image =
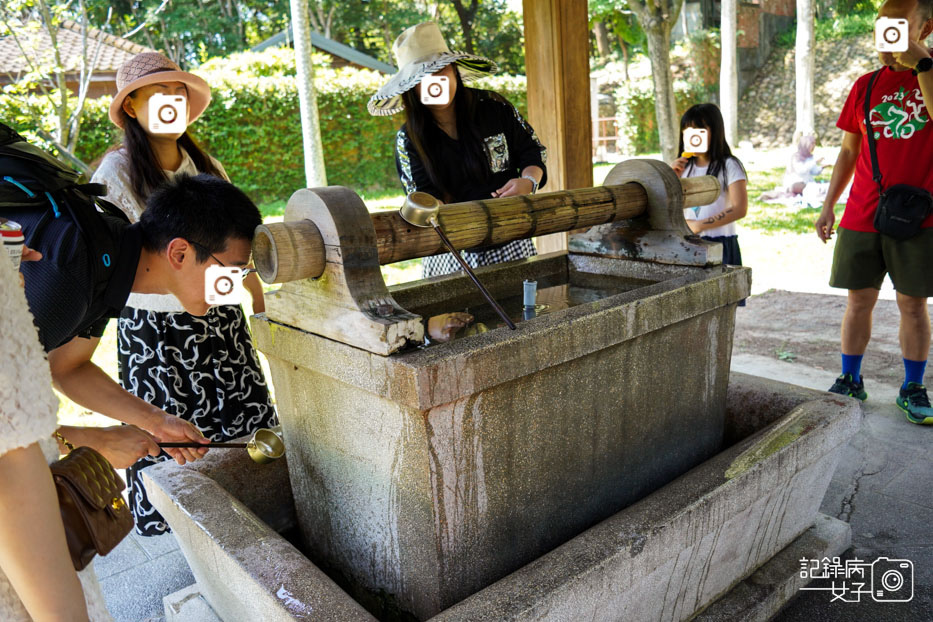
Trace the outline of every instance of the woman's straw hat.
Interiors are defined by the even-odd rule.
[[[438,71],[455,62],[462,80],[468,81],[483,77],[498,70],[494,62],[484,57],[450,50],[436,22],[425,22],[407,29],[396,39],[393,48],[399,70],[368,102],[368,110],[372,115],[383,116],[391,115],[403,110],[401,95],[415,86],[425,77]]]
[[[187,88],[187,98],[190,110],[188,124],[194,122],[203,112],[211,101],[210,88],[205,80],[193,74],[183,71],[173,62],[161,53],[155,52],[144,52],[137,55],[123,63],[117,72],[116,81],[118,91],[109,108],[109,119],[119,127],[122,127],[121,110],[123,102],[130,93],[137,89],[154,83],[173,82],[183,82]]]

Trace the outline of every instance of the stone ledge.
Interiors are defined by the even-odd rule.
[[[799,577],[800,559],[819,559],[840,556],[851,545],[851,525],[838,519],[819,513],[815,524],[756,571],[735,586],[726,594],[693,619],[694,622],[765,622],[773,618],[809,581]]]

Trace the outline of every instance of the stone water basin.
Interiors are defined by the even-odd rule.
[[[862,423],[861,407],[855,400],[735,373],[730,378],[721,450],[714,457],[496,582],[431,617],[435,622],[478,620],[686,620],[696,615],[811,527],[843,448]],[[300,543],[298,519],[285,460],[265,466],[253,464],[244,453],[214,452],[188,468],[166,462],[143,472],[153,503],[169,521],[205,598],[222,620],[336,620],[347,621],[376,619],[281,533]]]
[[[671,266],[648,262],[562,253],[478,269],[478,277],[516,314],[524,279],[536,280],[543,288],[538,300],[554,310],[519,324],[515,332],[503,327],[447,343],[382,356],[257,315],[252,321],[256,345],[268,358],[289,458],[289,472],[302,544],[312,557],[370,610],[423,621],[511,573],[714,455],[720,449],[736,302],[747,296],[751,272],[747,268]],[[390,293],[401,306],[424,317],[467,308],[481,316],[489,311],[467,276],[456,274],[393,287]]]

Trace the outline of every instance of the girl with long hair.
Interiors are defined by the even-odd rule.
[[[680,122],[681,134],[679,149],[680,156],[671,165],[677,175],[681,177],[714,176],[720,180],[722,190],[716,201],[708,205],[684,210],[688,225],[692,231],[704,239],[721,243],[723,247],[723,264],[742,265],[741,256],[735,222],[746,216],[748,207],[747,176],[743,165],[733,154],[726,140],[723,118],[718,107],[710,102],[693,106],[684,113]],[[695,130],[705,130],[707,147],[703,152],[693,147],[685,147],[684,132],[695,134]]]
[[[121,381],[125,389],[151,404],[192,423],[213,442],[227,441],[276,424],[277,418],[241,306],[237,305],[217,305],[202,317],[189,315],[172,295],[132,294],[118,322],[118,353]],[[118,206],[134,222],[140,219],[148,197],[161,183],[178,175],[207,173],[229,181],[221,164],[202,150],[188,132],[186,127],[201,115],[210,102],[210,89],[204,80],[181,69],[160,53],[148,52],[137,55],[122,65],[117,74],[118,92],[110,107],[110,120],[124,131],[123,144],[106,155],[91,180],[108,185],[106,199]],[[150,504],[138,471],[168,457],[164,454],[158,458],[146,457],[127,470],[131,506],[140,535],[159,535],[169,529],[164,520]],[[262,288],[252,272],[244,283],[252,296],[254,313],[264,311]],[[187,116],[184,123],[179,124],[179,116]],[[196,247],[199,240],[188,240]]]
[[[464,82],[485,76],[497,70],[495,63],[483,57],[450,51],[437,25],[432,21],[408,28],[396,40],[393,48],[400,70],[370,100],[368,107],[373,115],[389,115],[404,110],[407,119],[396,137],[396,165],[405,192],[424,191],[446,203],[532,194],[546,183],[546,151],[530,126],[512,104],[498,93],[466,87]],[[533,256],[536,250],[530,240],[518,240],[491,248],[462,252],[464,258],[472,268]],[[423,259],[423,276],[428,277],[458,271],[460,266],[449,253]]]

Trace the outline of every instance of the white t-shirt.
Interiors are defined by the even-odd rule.
[[[91,178],[91,182],[106,184],[108,192],[104,198],[122,210],[132,223],[138,222],[145,207],[145,202],[138,199],[132,188],[129,171],[129,158],[123,147],[107,154]],[[184,312],[184,308],[173,294],[140,294],[132,293],[125,306],[159,312]],[[169,180],[180,174],[197,175],[198,171],[192,159],[185,149],[178,146],[183,160],[176,171],[162,170]],[[208,156],[225,180],[230,181],[220,162],[212,157]]]
[[[716,201],[704,206],[684,209],[684,215],[687,220],[705,220],[722,212],[728,207],[728,196],[726,189],[733,183],[747,179],[743,166],[737,158],[731,157],[726,160],[725,165],[719,173],[718,178],[723,189]],[[702,236],[708,237],[731,236],[736,235],[736,223],[732,222],[723,226],[703,231]],[[684,173],[683,177],[698,177],[707,175],[708,166],[688,166]]]

